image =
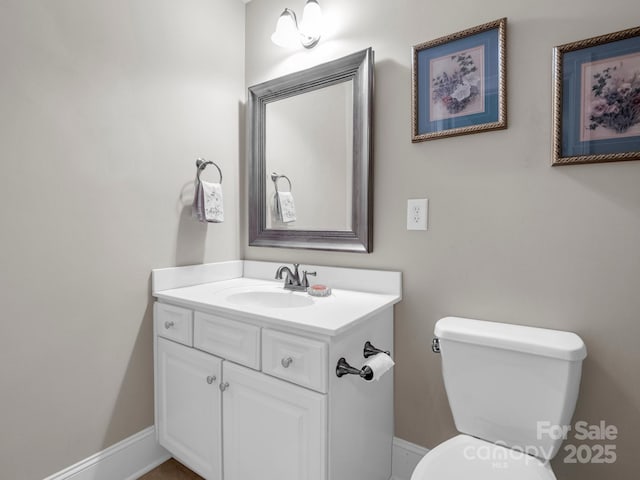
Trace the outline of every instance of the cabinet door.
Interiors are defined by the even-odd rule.
[[[224,381],[228,386],[223,394],[224,462],[224,480],[326,480],[327,444],[326,395],[308,390],[231,363],[224,362]]]
[[[221,480],[221,393],[219,388],[222,360],[216,357],[162,338],[157,338],[156,404],[158,423],[158,435],[159,443],[190,468],[208,480]]]

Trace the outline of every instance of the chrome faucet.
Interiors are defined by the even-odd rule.
[[[284,288],[295,291],[306,291],[309,286],[308,276],[315,276],[317,272],[310,272],[303,270],[303,275],[301,280],[299,273],[299,264],[293,264],[294,270],[293,272],[288,266],[283,265],[278,268],[275,275],[275,279],[283,279],[283,273],[287,275],[284,279]]]

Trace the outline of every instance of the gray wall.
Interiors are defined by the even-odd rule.
[[[0,305],[2,320],[0,339],[0,477],[27,480],[43,478],[153,424],[152,333],[149,284],[151,268],[239,258],[237,190],[241,105],[244,100],[244,5],[238,0],[55,0],[0,0],[0,258]],[[224,171],[226,223],[206,227],[188,218],[197,155],[217,160]]]
[[[637,477],[637,453],[640,447],[640,385],[638,380],[640,324],[640,162],[550,168],[551,142],[551,54],[553,46],[638,25],[640,19],[636,0],[584,0],[517,2],[509,0],[426,2],[419,0],[324,0],[321,4],[331,28],[313,51],[286,52],[268,40],[279,14],[286,5],[301,13],[303,2],[292,5],[290,0],[254,0],[247,6],[246,41],[246,86],[372,46],[376,52],[374,253],[365,255],[243,247],[244,258],[400,270],[404,276],[404,301],[396,307],[395,335],[396,381],[396,436],[431,448],[456,433],[441,381],[440,360],[428,349],[435,321],[448,314],[575,331],[583,337],[589,350],[575,419],[616,424],[621,434],[615,443],[618,459],[614,465],[565,465],[562,451],[553,466],[560,480],[632,479]],[[418,143],[410,143],[410,46],[502,17],[508,17],[509,130]],[[406,199],[422,197],[430,198],[430,231],[424,232],[405,231]],[[241,245],[248,245],[244,231]]]

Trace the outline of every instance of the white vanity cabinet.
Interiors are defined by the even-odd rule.
[[[280,284],[259,278],[236,277],[182,287],[174,278],[212,268],[224,273],[230,266],[210,264],[215,267],[182,267],[154,272],[154,290],[155,418],[158,441],[177,459],[208,480],[390,480],[393,428],[393,369],[377,381],[366,381],[358,375],[336,376],[337,363],[342,357],[357,371],[365,364],[364,345],[368,341],[383,350],[393,349],[393,304],[399,301],[399,273],[373,272],[379,282],[390,284],[389,293],[369,293],[335,289],[332,297],[309,300],[305,293],[285,293]],[[247,291],[258,292],[255,298],[288,302],[294,295],[298,303],[279,308],[240,305],[230,302]],[[349,277],[351,273],[344,269],[335,269],[335,278]],[[244,261],[244,271],[262,266]],[[361,284],[363,278],[360,274],[352,283]],[[331,280],[329,267],[322,273]]]
[[[327,395],[272,377],[254,369],[260,365],[259,327],[206,314],[165,304],[157,303],[155,307],[156,323],[156,406],[159,443],[185,464],[208,480],[244,480],[254,478],[280,480],[326,480],[327,418]],[[326,389],[326,343],[269,330],[265,338],[268,351],[281,355],[278,366],[302,383]],[[177,343],[189,337],[175,331],[170,319],[176,316],[193,322],[193,347]],[[204,349],[227,356],[254,368],[248,368],[200,349]],[[181,330],[192,330],[182,322]],[[318,361],[324,362],[321,369]]]
[[[251,478],[297,479],[322,480],[326,478],[326,395],[295,386],[214,356],[160,337],[157,341],[157,385],[158,433],[159,443],[199,474],[209,480],[243,480]],[[224,450],[224,463],[221,455]]]

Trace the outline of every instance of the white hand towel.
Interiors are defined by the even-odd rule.
[[[224,221],[223,198],[221,184],[201,181],[204,203],[204,219],[208,222],[220,223]]]
[[[197,219],[201,222],[205,222],[204,201],[204,196],[202,184],[199,180],[196,179],[194,189],[194,198],[192,206],[192,216]]]
[[[278,194],[274,193],[270,200],[270,204],[269,204],[272,223],[274,225],[278,225],[282,224],[279,202],[278,201]]]
[[[277,197],[277,205],[279,206],[279,210],[280,220],[284,223],[288,223],[296,221],[296,213],[294,201],[291,192],[278,192]]]

